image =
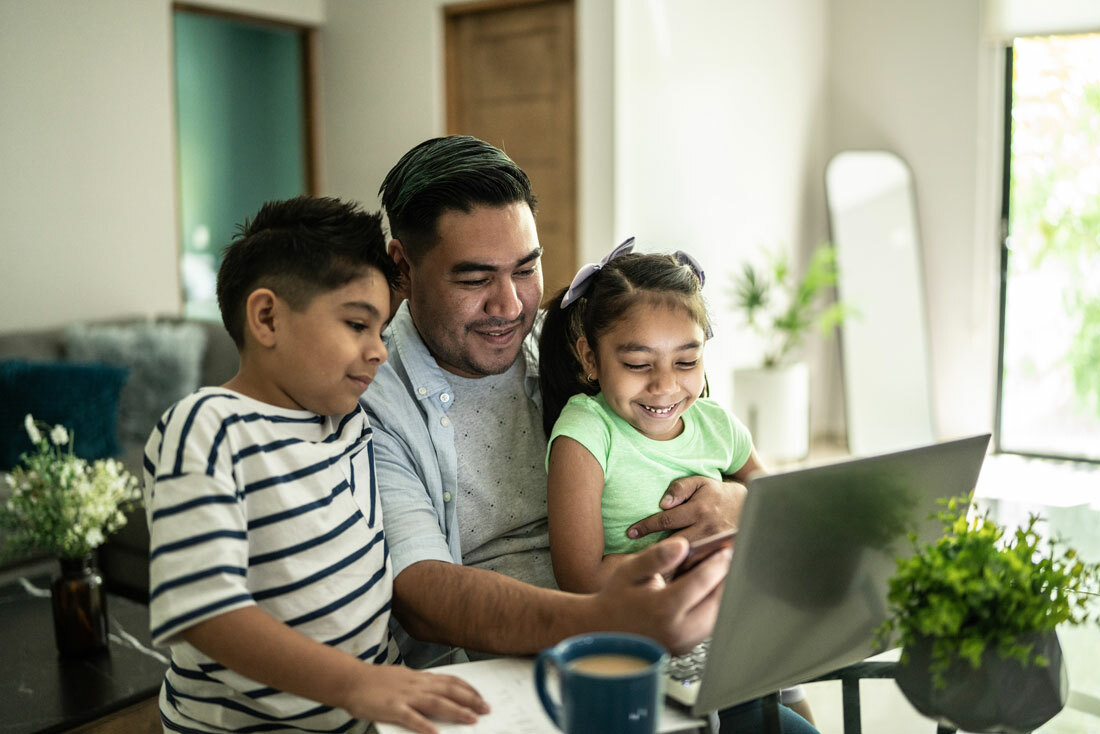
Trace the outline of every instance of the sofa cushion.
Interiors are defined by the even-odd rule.
[[[125,326],[105,325],[74,325],[66,332],[66,355],[70,360],[102,362],[131,368],[131,376],[122,392],[119,410],[119,437],[123,442],[143,445],[163,412],[178,400],[196,390],[200,384],[200,371],[207,338],[201,326],[191,323],[176,324],[144,322]]]
[[[106,364],[51,361],[37,362],[22,360],[0,361],[0,469],[9,469],[17,465],[20,454],[30,450],[32,445],[24,429],[24,417],[28,414],[52,426],[59,424],[66,426],[73,435],[73,449],[77,455],[89,460],[118,455],[120,451],[116,430],[120,393],[129,374],[129,369]]]

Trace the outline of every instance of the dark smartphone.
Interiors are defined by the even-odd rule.
[[[738,530],[733,529],[726,531],[720,532],[692,543],[685,558],[673,572],[671,578],[675,578],[688,570],[711,554],[722,548],[731,546]]]

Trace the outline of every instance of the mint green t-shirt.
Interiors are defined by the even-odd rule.
[[[626,537],[626,529],[638,520],[660,511],[659,502],[671,482],[684,477],[703,476],[718,479],[733,474],[745,464],[752,450],[751,434],[737,419],[713,400],[700,397],[683,415],[684,429],[680,435],[665,442],[646,437],[612,410],[601,393],[594,397],[580,394],[570,398],[553,428],[547,454],[558,436],[568,436],[583,445],[601,465],[605,479],[601,508],[604,531],[604,554],[637,552],[665,537],[668,533],[655,533],[636,540]]]

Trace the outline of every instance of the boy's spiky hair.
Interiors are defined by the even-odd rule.
[[[248,296],[259,287],[269,288],[297,311],[305,310],[316,295],[337,289],[372,268],[380,272],[392,289],[398,284],[399,271],[387,252],[379,214],[364,212],[358,204],[337,199],[301,196],[289,200],[271,201],[264,204],[254,218],[240,225],[232,243],[225,249],[217,278],[217,296],[224,326],[239,348],[244,346],[245,309]]]

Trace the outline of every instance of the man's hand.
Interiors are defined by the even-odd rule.
[[[599,627],[610,630],[636,632],[659,640],[676,654],[686,652],[711,634],[717,615],[722,586],[732,553],[728,548],[714,553],[672,582],[663,580],[685,559],[689,544],[680,538],[670,538],[636,554],[619,565],[595,598],[599,613]]]
[[[737,527],[746,494],[746,486],[736,481],[721,482],[710,478],[697,476],[684,478],[672,482],[660,502],[662,511],[645,518],[631,526],[627,532],[628,537],[635,538],[662,531],[678,531],[676,535],[692,541]]]

